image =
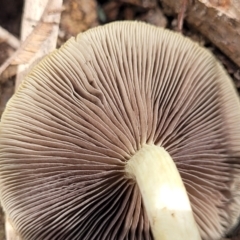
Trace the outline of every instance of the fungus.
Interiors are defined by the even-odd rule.
[[[20,88],[10,101],[2,117],[0,128],[0,180],[1,202],[8,220],[8,227],[23,240],[125,239],[185,239],[209,239],[216,240],[224,236],[234,228],[238,221],[240,207],[239,196],[240,136],[240,110],[238,98],[231,81],[221,66],[209,52],[190,40],[176,33],[138,22],[117,22],[89,30],[68,41],[65,45],[42,60],[25,79]]]

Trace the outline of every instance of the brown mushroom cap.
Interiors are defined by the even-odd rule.
[[[0,180],[1,202],[14,227],[23,239],[65,240],[84,239],[153,239],[148,219],[137,184],[126,177],[124,169],[126,162],[145,144],[153,144],[164,147],[174,160],[187,190],[197,224],[203,239],[218,239],[232,229],[237,222],[240,210],[239,191],[240,182],[237,178],[239,173],[240,159],[240,108],[238,98],[230,79],[215,58],[206,50],[179,34],[137,22],[117,22],[92,29],[69,40],[65,45],[48,56],[30,73],[8,105],[0,126]]]

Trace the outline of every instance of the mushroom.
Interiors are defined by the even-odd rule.
[[[240,209],[239,187],[240,147],[240,109],[238,97],[229,77],[210,52],[188,39],[176,33],[139,22],[116,22],[89,30],[67,41],[65,45],[42,60],[26,78],[8,104],[1,121],[0,130],[0,184],[1,202],[6,214],[8,231],[20,239],[28,240],[121,239],[190,240],[205,239],[217,240],[229,233],[237,226]]]

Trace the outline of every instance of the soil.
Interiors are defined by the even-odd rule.
[[[160,27],[165,27],[174,30],[177,28],[177,16],[170,13],[164,13],[158,0],[75,0],[64,0],[64,9],[62,13],[58,43],[58,47],[71,37],[79,33],[95,26],[118,20],[138,20],[145,21]],[[193,28],[185,23],[184,22],[182,33],[210,50],[222,63],[231,77],[237,89],[240,91],[240,68],[237,66],[225,55],[210,42]],[[23,0],[8,0],[6,5],[6,0],[0,0],[1,11],[0,12],[0,26],[4,28],[17,37],[20,35],[20,26],[23,9]],[[14,86],[16,67],[10,67],[0,78],[0,115],[1,115],[7,102],[14,92]],[[14,53],[14,49],[5,42],[4,39],[0,39],[0,65],[10,56]],[[0,240],[4,240],[4,217],[1,211],[0,214]]]

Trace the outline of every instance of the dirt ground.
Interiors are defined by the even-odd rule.
[[[62,13],[58,43],[58,48],[64,42],[71,37],[82,31],[84,31],[95,26],[118,20],[138,20],[145,21],[160,27],[165,27],[174,30],[177,28],[177,16],[171,15],[167,15],[164,13],[158,0],[76,0],[64,0],[64,9]],[[226,56],[204,37],[193,28],[185,23],[184,22],[182,33],[202,45],[211,50],[222,63],[233,80],[237,89],[240,90],[240,69]],[[0,0],[1,11],[0,12],[0,26],[6,29],[17,37],[20,35],[20,27],[23,5],[23,0],[8,0],[6,5],[6,0]],[[11,67],[4,76],[0,76],[0,114],[2,113],[8,100],[12,95],[14,91],[14,84],[16,67]],[[4,39],[0,39],[0,65],[10,56],[14,53],[14,49],[7,44]],[[4,218],[2,213],[0,213],[0,240],[4,240]]]

